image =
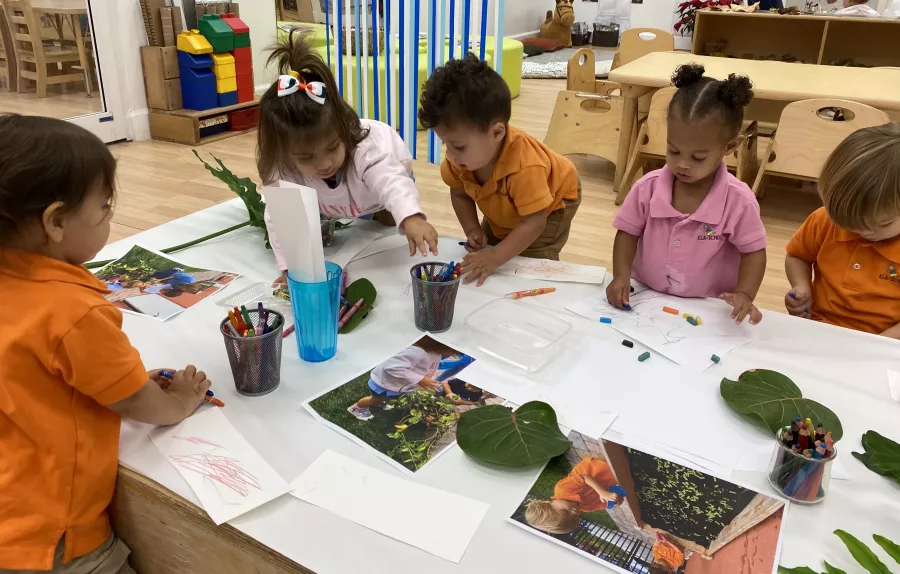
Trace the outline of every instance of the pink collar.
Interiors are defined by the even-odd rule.
[[[709,192],[695,213],[689,215],[687,219],[701,222],[712,225],[720,224],[724,214],[727,195],[728,181],[728,174],[726,165],[723,161],[719,167]],[[649,216],[655,218],[682,218],[685,214],[678,211],[672,206],[673,187],[675,180],[674,174],[669,170],[668,166],[664,166],[660,171],[649,206],[650,207]]]

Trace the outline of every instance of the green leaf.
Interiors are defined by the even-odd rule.
[[[852,452],[853,456],[862,462],[868,468],[874,472],[900,483],[900,445],[874,431],[869,430],[864,434],[861,441],[865,453]]]
[[[457,428],[457,440],[460,448],[470,456],[481,461],[512,467],[521,467],[544,463],[568,450],[570,442],[559,430],[556,414],[550,405],[536,400],[520,406],[515,412],[501,405],[491,405],[469,410],[461,415]]]
[[[826,570],[825,574],[847,574],[845,571],[832,566],[826,561],[824,563]]]
[[[210,154],[219,166],[219,170],[212,166],[201,158],[196,150],[192,149],[194,154],[212,175],[223,182],[242,199],[247,209],[251,226],[262,229],[265,235],[265,246],[270,249],[267,229],[264,219],[265,205],[262,195],[258,193],[256,184],[251,179],[246,177],[240,178],[228,169],[219,158]]]
[[[778,574],[819,574],[819,573],[807,567],[803,567],[787,568],[779,565],[778,570]]]
[[[787,377],[775,371],[759,369],[743,372],[737,381],[723,379],[720,386],[720,394],[728,404],[741,414],[758,416],[772,433],[789,424],[797,417],[803,419],[810,418],[815,424],[822,423],[827,431],[831,432],[835,441],[841,440],[843,431],[840,421],[834,412],[817,402],[803,398],[801,390]]]
[[[876,534],[872,536],[876,543],[880,545],[888,555],[898,563],[900,563],[900,546],[884,537]]]
[[[862,567],[872,574],[891,574],[890,570],[880,560],[872,551],[871,549],[855,537],[845,531],[839,529],[834,532],[845,544],[853,557]]]
[[[345,294],[345,299],[353,306],[361,297],[364,301],[364,305],[354,313],[345,325],[338,332],[344,334],[353,331],[373,307],[377,296],[377,292],[373,284],[367,279],[361,278],[348,285]]]

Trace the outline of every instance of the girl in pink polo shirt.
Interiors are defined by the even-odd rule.
[[[257,166],[263,182],[290,181],[315,189],[318,195],[320,213],[331,218],[375,217],[379,221],[397,226],[408,237],[411,256],[418,250],[424,256],[428,250],[437,255],[437,233],[422,211],[412,171],[412,158],[405,144],[391,127],[378,121],[361,120],[356,113],[341,97],[331,71],[318,55],[314,54],[299,34],[292,32],[286,42],[275,48],[267,63],[277,63],[282,75],[261,97],[257,153]],[[270,241],[279,267],[283,272],[288,268],[279,242],[266,212]],[[285,283],[284,273],[276,282]]]
[[[766,265],[766,235],[755,197],[746,185],[728,172],[723,159],[735,151],[740,143],[744,108],[752,98],[751,82],[747,77],[732,75],[723,81],[703,76],[704,68],[698,64],[687,64],[678,68],[672,79],[677,89],[669,106],[667,130],[668,147],[665,167],[647,174],[633,186],[612,224],[618,229],[614,244],[613,263],[614,278],[607,289],[608,301],[621,309],[628,305],[631,276],[660,292],[686,297],[719,297],[733,307],[731,316],[738,324],[748,317],[752,325],[761,321],[761,314],[753,302],[764,276]]]

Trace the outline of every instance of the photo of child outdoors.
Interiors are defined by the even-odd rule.
[[[618,572],[649,574],[729,574],[735,572],[770,574],[776,570],[784,502],[710,475],[608,440],[597,441],[573,431],[567,436],[573,444],[567,452],[549,462],[511,518],[513,524],[575,551]]]
[[[468,383],[458,376],[475,359],[427,336],[423,336],[411,345],[397,352],[372,369],[308,401],[305,406],[311,413],[342,434],[373,449],[383,458],[409,472],[418,471],[445,451],[456,442],[456,424],[460,415],[467,410],[489,404],[503,404],[505,400]]]
[[[191,267],[171,259],[160,253],[135,245],[128,253],[97,271],[96,276],[104,282],[110,292],[105,298],[121,310],[165,320],[183,311],[222,289],[239,276],[238,274]]]

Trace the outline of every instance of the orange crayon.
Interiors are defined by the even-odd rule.
[[[664,312],[675,315],[679,315],[679,311],[676,309],[666,306],[665,305],[662,309]]]
[[[542,288],[530,290],[514,292],[509,294],[505,295],[506,298],[517,299],[530,296],[534,296],[548,293],[552,293],[556,291],[556,288]]]

